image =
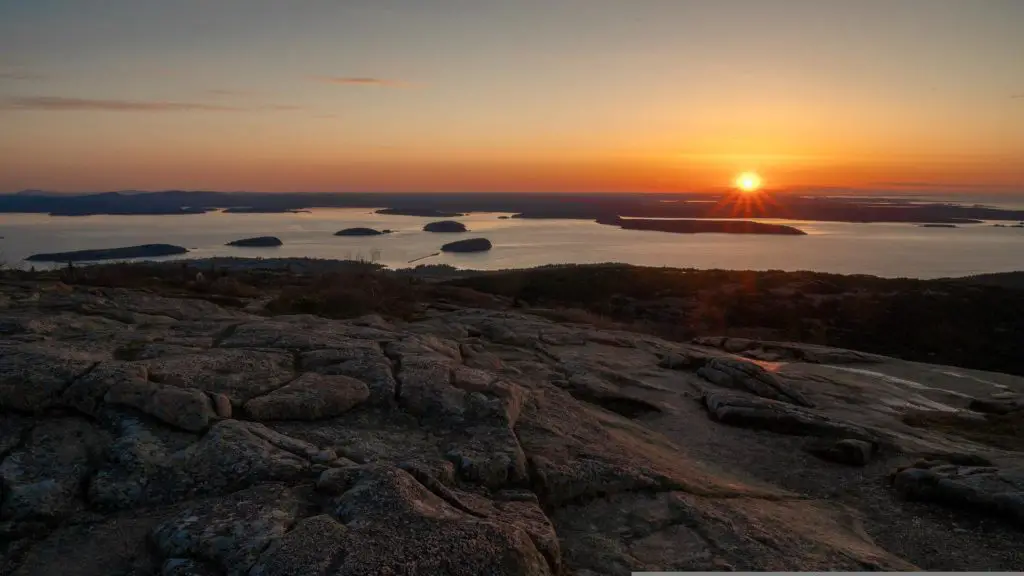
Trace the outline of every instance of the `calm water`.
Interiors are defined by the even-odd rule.
[[[0,214],[0,259],[11,265],[26,265],[20,260],[34,253],[164,243],[186,246],[191,252],[181,258],[220,256],[347,258],[372,259],[392,267],[408,267],[408,261],[437,252],[442,244],[456,239],[485,236],[496,246],[491,252],[478,254],[445,254],[424,259],[418,263],[444,263],[463,268],[488,269],[516,268],[555,263],[623,262],[640,265],[705,268],[803,270],[928,278],[1024,270],[1024,229],[969,224],[956,229],[922,228],[912,224],[861,224],[784,221],[805,230],[810,236],[752,236],[717,234],[680,234],[623,230],[586,221],[499,219],[499,214],[480,213],[459,219],[473,232],[466,234],[434,234],[420,231],[429,218],[377,215],[366,209],[318,209],[306,214],[211,214],[182,216],[116,216],[54,217],[32,214]],[[278,248],[238,248],[223,246],[231,240],[262,235],[277,235],[285,244]],[[350,238],[332,236],[339,229],[360,226],[395,229],[394,235]]]

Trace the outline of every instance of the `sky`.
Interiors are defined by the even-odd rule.
[[[828,188],[966,191],[1024,191],[1024,0],[0,0],[0,192],[31,188],[68,191],[190,189],[272,191],[696,191],[726,188],[741,171],[756,170],[771,189]]]

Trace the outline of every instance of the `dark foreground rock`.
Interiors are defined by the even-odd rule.
[[[375,236],[390,233],[390,230],[379,231],[371,228],[355,227],[357,228],[349,228],[341,230],[335,233],[335,236]]]
[[[468,231],[465,225],[459,222],[453,221],[439,221],[437,222],[431,222],[424,226],[423,230],[427,232],[444,233],[459,233]]]
[[[59,262],[64,263],[69,262],[92,261],[113,260],[156,257],[189,253],[187,249],[179,246],[164,244],[150,244],[128,247],[105,249],[94,249],[55,253],[46,253],[31,255],[25,260],[36,262]]]
[[[1024,469],[1004,469],[988,466],[962,466],[939,461],[926,461],[893,473],[891,480],[898,493],[905,498],[938,503],[947,506],[995,515],[1004,517],[1024,528]]]
[[[282,246],[283,242],[279,238],[270,236],[264,236],[262,237],[257,237],[242,239],[230,242],[226,245],[238,247],[275,247]]]
[[[492,244],[487,238],[475,238],[473,239],[467,239],[445,244],[440,248],[444,252],[468,253],[473,252],[483,252],[491,250]]]
[[[788,360],[756,361],[715,346],[687,344],[508,311],[426,306],[411,321],[367,317],[336,321],[309,315],[264,316],[258,301],[238,309],[126,290],[9,283],[0,288],[0,572],[5,574],[344,575],[395,574],[620,575],[649,570],[1009,570],[1020,566],[1020,451],[902,420],[908,410],[959,411],[973,423],[987,418],[966,409],[972,401],[1024,388],[1020,378],[871,356],[868,364],[851,352],[794,344],[747,341],[736,349],[786,352]],[[919,457],[944,462],[901,469]],[[898,467],[891,488],[883,480]]]

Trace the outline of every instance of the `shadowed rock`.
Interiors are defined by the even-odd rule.
[[[870,461],[877,451],[877,446],[870,442],[854,439],[845,439],[833,442],[829,441],[821,443],[814,443],[806,448],[808,452],[828,461],[856,466],[864,466]]]
[[[899,494],[908,499],[928,501],[956,508],[978,509],[1009,519],[1024,528],[1024,471],[1017,469],[1005,470],[993,467],[962,466],[933,461],[896,471],[891,477],[891,481]]]
[[[338,571],[343,574],[373,574],[396,573],[413,563],[421,572],[432,574],[471,575],[480,574],[542,576],[556,573],[539,550],[528,532],[514,523],[503,521],[500,516],[482,517],[459,510],[431,492],[406,472],[395,468],[370,466],[354,469],[331,483],[321,483],[319,489],[340,494],[332,500],[333,513],[349,530],[337,531],[346,551]]]
[[[250,418],[257,420],[315,420],[336,417],[365,401],[369,398],[369,390],[366,384],[356,379],[345,376],[329,376],[312,373],[307,373],[287,385],[268,394],[248,401],[245,405],[245,409]]]
[[[307,315],[263,317],[257,300],[241,312],[194,298],[172,298],[141,291],[75,286],[46,287],[0,284],[4,312],[0,348],[0,572],[16,574],[59,573],[61,560],[82,574],[240,575],[421,573],[426,574],[620,574],[648,570],[813,570],[1010,569],[1020,564],[1016,527],[1017,412],[984,415],[966,410],[972,399],[1012,400],[1024,390],[1024,381],[1016,377],[873,357],[865,368],[850,351],[823,352],[836,366],[800,352],[802,345],[736,339],[697,345],[575,322],[560,323],[509,308],[483,309],[430,301],[410,317],[333,320]],[[971,514],[991,517],[966,532],[954,532],[953,513],[931,515],[892,496],[879,481],[906,456],[948,459],[957,471],[938,463],[898,477],[900,494],[934,503],[967,502]],[[906,421],[906,414],[922,406],[955,420]],[[778,359],[751,361],[734,355],[763,353]]]
[[[247,575],[266,547],[283,536],[295,522],[300,506],[299,501],[287,490],[279,486],[267,486],[236,493],[221,500],[200,503],[186,508],[153,530],[152,541],[162,555],[169,558],[196,558],[214,563],[227,574],[240,576]]]
[[[33,518],[54,519],[71,513],[79,502],[81,484],[92,472],[99,455],[106,451],[107,435],[93,428],[84,420],[76,418],[49,421],[32,429],[24,447],[11,453],[0,465],[0,481],[4,487],[0,518],[7,520],[21,520]]]
[[[791,406],[785,403],[729,392],[710,391],[705,393],[703,399],[708,410],[717,421],[731,425],[800,436],[814,436],[830,438],[841,438],[845,436],[858,439],[871,439],[873,434],[857,426],[830,418],[821,414]]]

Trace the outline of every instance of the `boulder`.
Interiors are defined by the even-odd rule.
[[[227,395],[219,393],[214,395],[214,405],[217,416],[223,419],[231,419],[233,412],[233,407]]]
[[[875,435],[866,429],[847,422],[840,421],[812,411],[795,407],[786,403],[726,391],[708,391],[703,394],[703,401],[709,412],[716,421],[730,425],[791,435],[820,437],[841,439],[845,437],[861,440],[874,441]]]
[[[697,370],[697,374],[718,386],[747,391],[763,398],[785,402],[806,407],[813,407],[812,403],[791,386],[785,384],[775,375],[753,362],[732,358],[717,357],[710,359],[701,367]]]
[[[813,443],[806,448],[808,452],[828,461],[855,466],[864,466],[871,460],[877,451],[877,446],[870,442],[857,439],[844,439],[833,442]]]
[[[169,386],[158,389],[147,399],[143,411],[167,423],[185,430],[196,432],[204,430],[212,420],[217,416],[209,396],[201,391],[193,389],[183,389]]]
[[[1004,415],[1019,411],[1024,410],[1024,396],[1013,396],[1008,398],[988,399],[972,399],[967,407],[971,410],[986,414]]]
[[[930,461],[917,466],[900,469],[889,477],[894,487],[903,498],[937,503],[945,506],[982,512],[988,515],[1005,518],[1024,528],[1024,470],[989,467],[962,466],[935,461]]]

